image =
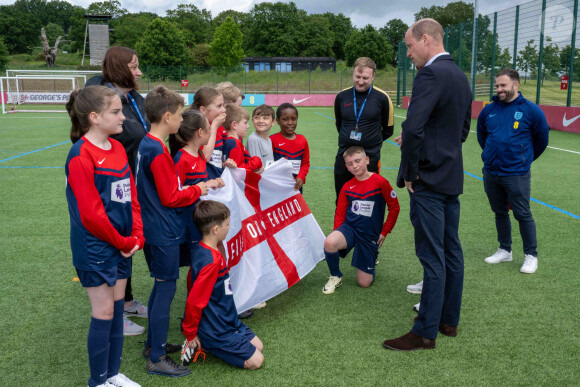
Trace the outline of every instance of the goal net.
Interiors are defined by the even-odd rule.
[[[0,99],[3,114],[17,112],[66,112],[64,105],[67,103],[71,92],[76,89],[84,85],[86,79],[86,75],[39,75],[19,74],[14,76],[0,77]]]

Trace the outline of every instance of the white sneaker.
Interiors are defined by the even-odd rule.
[[[108,379],[107,382],[111,384],[110,385],[118,387],[141,387],[141,385],[131,380],[123,374],[120,373]]]
[[[102,384],[97,386],[98,387],[115,387],[115,386],[107,381],[106,382]],[[89,387],[88,385],[87,387]]]
[[[412,285],[408,285],[406,289],[407,291],[408,292],[414,294],[420,294],[422,293],[423,281],[420,281],[419,283]]]
[[[325,294],[333,294],[336,288],[341,286],[342,284],[341,277],[335,276],[330,276],[328,281],[324,287],[322,291]]]
[[[418,303],[414,305],[413,308],[416,312],[419,312],[420,307],[420,303]]]
[[[507,262],[512,261],[512,252],[509,252],[503,249],[499,248],[492,256],[485,258],[484,262],[492,264],[503,262]]]
[[[148,318],[148,308],[140,302],[134,299],[133,299],[129,305],[124,307],[124,314],[128,316],[135,317]]]
[[[123,335],[126,336],[134,336],[142,334],[145,332],[145,328],[137,324],[132,321],[124,314],[123,317]]]
[[[266,307],[266,302],[263,302],[253,307],[253,309],[260,309]]]
[[[538,262],[537,257],[535,257],[531,255],[525,255],[525,259],[523,264],[520,270],[520,272],[528,274],[532,274],[533,273],[537,270],[538,266]]]

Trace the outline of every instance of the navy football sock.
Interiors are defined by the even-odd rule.
[[[148,324],[146,344],[147,346],[151,347],[151,323],[150,325],[151,311],[152,311],[155,299],[156,291],[156,285],[158,281],[154,280],[154,285],[151,292],[148,304]]]
[[[105,383],[107,379],[108,362],[109,354],[109,339],[112,323],[113,320],[103,320],[92,317],[91,320],[87,341],[87,345],[90,371],[91,376],[89,380],[89,386],[97,386]]]
[[[107,378],[113,377],[119,373],[123,348],[123,340],[124,342],[123,328],[124,298],[114,302],[114,313],[109,338],[110,349],[109,350],[108,371]]]
[[[326,261],[332,276],[342,277],[342,273],[339,268],[339,263],[340,259],[339,254],[338,252],[332,253],[330,253],[325,250],[324,252]]]
[[[164,281],[156,281],[156,292],[154,305],[151,312],[149,322],[151,329],[151,349],[150,360],[155,363],[159,361],[159,357],[165,355],[165,348],[169,325],[169,315],[171,303],[175,294],[176,288],[176,280],[168,280]]]

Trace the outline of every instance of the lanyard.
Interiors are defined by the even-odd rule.
[[[373,86],[371,85],[359,112],[357,117],[357,105],[355,87],[353,87],[353,95],[354,111],[356,122],[355,131],[358,131],[358,123],[361,116],[367,100],[369,96]]]
[[[130,100],[132,104],[142,123],[146,133],[148,132],[147,126],[145,120],[144,120],[138,107],[135,100],[129,92],[128,94],[129,100]]]
[[[132,106],[132,108],[138,116],[144,128],[146,133],[148,133],[148,131],[146,123],[142,116],[140,111],[137,105],[135,100],[130,93],[127,94]],[[125,96],[111,83],[106,84],[112,89],[122,98]]]

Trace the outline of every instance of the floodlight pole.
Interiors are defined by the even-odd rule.
[[[478,7],[478,0],[474,0],[474,18],[473,25],[472,46],[472,50],[471,73],[471,82],[472,96],[472,100],[475,100],[475,86],[476,64],[476,60],[477,54],[476,56],[477,40],[477,29]]]

